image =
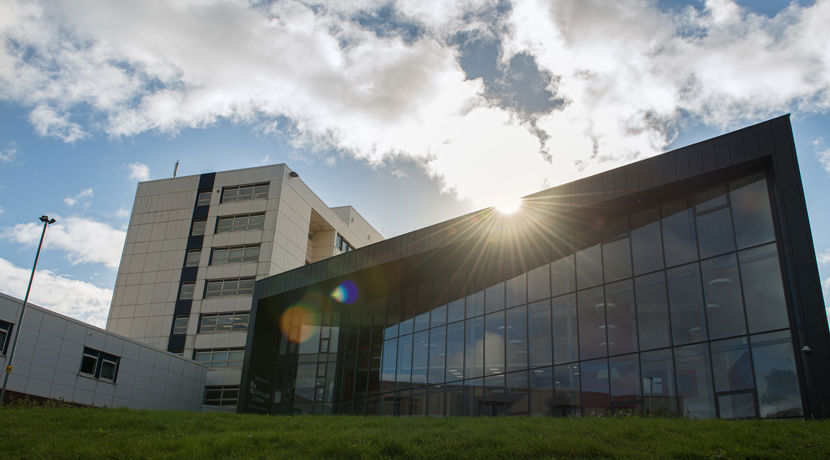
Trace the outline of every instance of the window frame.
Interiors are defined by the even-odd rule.
[[[265,212],[256,212],[254,213],[250,213],[231,215],[221,216],[217,217],[214,232],[216,234],[240,231],[261,230],[264,228],[264,222]],[[261,221],[253,224],[251,224],[251,218],[258,217],[262,217]],[[225,222],[229,222],[231,223],[225,226]],[[243,224],[242,218],[246,218]]]
[[[254,285],[255,277],[238,277],[234,278],[227,278],[206,280],[203,297],[204,298],[223,297],[239,295],[252,295]],[[250,281],[250,287],[240,288],[240,284],[244,281],[246,282]],[[217,286],[218,283],[222,283],[218,289],[212,289],[212,286]],[[235,283],[236,283],[235,287],[230,287],[230,283]]]
[[[196,206],[209,206],[211,202],[212,196],[212,190],[199,190],[197,194]]]
[[[258,242],[254,244],[248,244],[228,246],[216,247],[212,248],[209,263],[209,265],[221,265],[233,263],[239,263],[258,262],[259,260],[261,246]],[[242,254],[239,260],[231,260],[230,253],[236,249],[242,249]],[[246,258],[251,256],[246,256],[248,250],[256,247],[256,254],[255,258]],[[217,253],[221,254],[224,250],[225,256],[217,261]]]
[[[223,348],[193,349],[193,360],[197,362],[205,365],[209,368],[240,368],[243,366],[245,349],[244,347],[227,347]],[[237,360],[230,360],[231,353],[235,353],[237,352],[242,352],[241,357]],[[225,359],[216,359],[216,354],[225,353]],[[206,360],[199,360],[198,357],[203,354],[209,358]]]
[[[203,396],[203,405],[220,406],[236,406],[238,403],[240,385],[213,385],[209,386],[205,386]],[[214,398],[208,399],[208,391],[219,391],[219,398]],[[236,397],[233,398],[224,396],[226,392],[236,392]],[[217,403],[207,402],[209,401],[214,401]]]
[[[201,249],[191,249],[186,251],[186,255],[184,265],[185,269],[186,268],[198,267],[200,262],[201,256]],[[196,257],[190,257],[194,255]]]
[[[189,325],[189,315],[175,315],[171,334],[187,334],[187,329]],[[179,322],[184,320],[183,331],[182,330],[182,326]]]
[[[0,340],[0,355],[5,355],[10,341],[11,334],[13,330],[14,324],[3,320],[0,320],[0,334],[5,334]]]
[[[85,377],[100,380],[109,383],[115,384],[116,382],[120,365],[120,357],[95,349],[88,347],[84,347],[82,355],[81,363],[77,374]],[[93,360],[93,367],[92,372],[84,371],[84,363],[87,359]],[[103,375],[105,364],[112,369],[112,376],[110,377]]]
[[[250,326],[250,311],[241,311],[237,312],[216,313],[206,314],[200,314],[199,323],[197,333],[201,334],[224,333],[229,332],[246,331]],[[219,329],[219,318],[227,317],[231,318],[230,327],[229,329]],[[212,326],[210,325],[205,326],[205,320],[211,318],[215,320]],[[237,323],[236,317],[246,317],[244,323],[241,321]],[[244,327],[234,327],[238,325],[244,324]]]
[[[206,225],[207,221],[206,217],[201,219],[194,219],[192,223],[191,231],[189,236],[202,236],[206,234]]]
[[[223,187],[221,195],[220,203],[236,202],[243,201],[250,201],[268,198],[270,191],[270,182],[262,182],[260,183],[248,184]],[[228,192],[233,192],[235,193],[228,194]]]
[[[180,285],[178,300],[194,300],[195,294],[195,282],[182,282]],[[185,292],[185,287],[190,285],[190,290],[189,297],[182,296]]]

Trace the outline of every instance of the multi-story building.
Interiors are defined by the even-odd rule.
[[[350,206],[330,208],[301,181],[298,175],[283,164],[142,182],[138,186],[107,324],[109,330],[208,365],[204,398],[205,407],[235,408],[255,280],[308,264],[382,240],[383,236]]]
[[[789,118],[783,117],[525,197],[521,211],[506,217],[489,208],[256,282],[239,404],[241,412],[419,415],[586,414],[616,410],[683,414],[694,417],[824,418],[830,416],[830,337]]]

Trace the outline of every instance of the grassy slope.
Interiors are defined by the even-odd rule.
[[[277,458],[335,457],[346,458],[402,457],[407,458],[536,458],[544,457],[731,458],[825,458],[830,457],[830,422],[778,421],[702,421],[640,417],[563,419],[541,418],[390,418],[368,417],[275,417],[229,414],[152,411],[134,411],[123,409],[41,409],[0,409],[0,458],[79,458],[102,457],[125,458],[248,458],[252,457]]]

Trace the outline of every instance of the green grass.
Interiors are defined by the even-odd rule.
[[[0,458],[309,458],[503,458],[600,457],[651,458],[830,458],[830,422],[780,421],[734,421],[628,417],[554,419],[515,417],[487,418],[402,418],[301,416],[287,417],[115,409],[59,408],[5,408],[0,411]]]

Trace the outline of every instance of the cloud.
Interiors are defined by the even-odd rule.
[[[114,216],[117,218],[121,219],[126,218],[130,216],[130,211],[122,207],[115,211]]]
[[[68,260],[74,265],[82,263],[99,263],[113,269],[117,269],[123,248],[126,232],[112,227],[104,223],[81,217],[71,217],[65,218],[57,217],[57,223],[49,226],[44,242],[44,247],[48,249],[58,249],[66,252]],[[4,238],[31,246],[37,246],[42,230],[42,225],[38,223],[18,224],[10,228],[5,228],[0,234]]]
[[[817,256],[818,262],[821,266],[822,265],[830,264],[830,248],[828,248]]]
[[[422,165],[446,190],[485,206],[659,153],[673,141],[684,123],[697,122],[726,129],[790,111],[824,112],[830,109],[830,27],[830,0],[792,4],[771,17],[756,14],[728,0],[708,0],[699,8],[658,9],[659,2],[624,2],[519,0],[512,2],[468,0],[433,2],[390,1],[238,2],[204,0],[197,2],[104,2],[60,0],[46,4],[10,0],[0,5],[0,97],[31,107],[29,119],[39,134],[72,142],[99,131],[114,137],[206,127],[222,119],[288,135],[293,148],[349,154],[376,166],[389,156],[407,156]],[[476,43],[492,43],[485,65],[493,74],[476,73],[469,59]],[[150,177],[130,170],[133,180]]]
[[[816,156],[819,161],[826,172],[830,173],[830,148],[822,150],[816,151]]]
[[[7,143],[6,147],[0,150],[0,162],[4,162],[6,163],[10,162],[14,160],[18,153],[18,146],[16,142],[12,141]]]
[[[72,279],[50,270],[38,270],[33,280],[29,300],[34,304],[89,323],[104,328],[112,296],[111,290],[98,287],[88,282]],[[30,269],[21,268],[14,265],[6,259],[0,258],[0,271],[3,275],[0,279],[0,291],[21,299],[25,296],[25,292],[31,272]]]
[[[129,178],[133,180],[139,181],[148,181],[150,174],[150,170],[148,166],[144,164],[137,162],[133,162],[128,165],[129,171]]]
[[[73,197],[68,197],[64,198],[64,202],[69,206],[73,206],[80,200],[87,198],[91,198],[93,195],[93,190],[90,188],[88,188],[83,190]]]

